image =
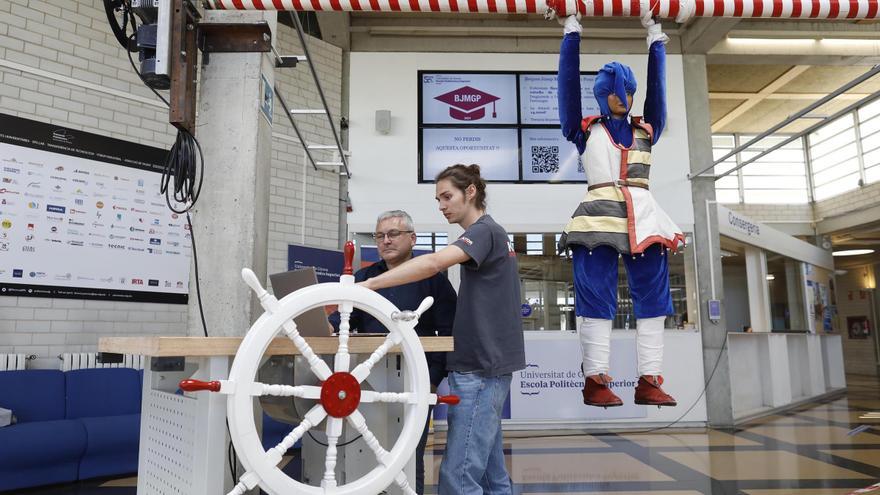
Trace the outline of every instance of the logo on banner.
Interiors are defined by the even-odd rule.
[[[58,213],[62,213],[62,214],[66,212],[66,207],[62,206],[54,205],[49,204],[48,206],[47,204],[47,212]]]
[[[486,106],[492,104],[492,118],[497,118],[496,103],[501,98],[479,90],[470,86],[464,86],[460,88],[438,96],[435,99],[450,106],[449,111],[450,117],[457,120],[466,121],[480,120],[486,116]]]
[[[72,144],[74,140],[74,136],[69,130],[65,129],[58,129],[52,132],[52,139],[55,141],[67,144]],[[57,168],[63,170],[62,166]]]

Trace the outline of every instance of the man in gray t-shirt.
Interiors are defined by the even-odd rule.
[[[471,259],[461,265],[461,284],[453,330],[455,349],[447,358],[447,370],[459,372],[478,372],[486,376],[496,376],[510,373],[525,368],[524,341],[520,312],[521,304],[521,292],[516,255],[505,230],[488,215],[483,215],[452,244],[462,249]]]
[[[509,394],[512,372],[525,368],[524,343],[521,321],[521,295],[516,256],[504,229],[486,214],[486,182],[480,175],[479,166],[458,164],[447,168],[436,177],[436,198],[441,212],[448,222],[460,225],[466,231],[459,239],[440,251],[414,258],[391,270],[361,283],[364,287],[375,290],[422,280],[457,264],[461,266],[461,280],[457,309],[453,325],[454,350],[447,358],[448,382],[451,393],[459,397],[461,403],[449,409],[447,419],[447,441],[438,481],[438,495],[459,495],[477,493],[492,495],[510,495],[513,489],[504,460],[502,421],[504,404]]]

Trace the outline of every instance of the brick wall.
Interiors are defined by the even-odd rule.
[[[824,200],[820,201],[815,204],[816,216],[820,218],[829,218],[839,216],[857,210],[863,209],[880,203],[880,181],[843,194]]]
[[[740,213],[756,221],[763,222],[793,222],[797,223],[814,221],[813,209],[813,205],[809,204],[749,204],[734,203],[722,205]]]
[[[101,0],[0,0],[0,112],[167,149],[174,141],[174,129],[167,124],[168,114],[164,105],[141,83],[108,27]],[[186,333],[186,308],[178,305],[101,301],[5,297],[0,295],[0,353],[17,352],[39,355],[36,367],[57,367],[55,356],[62,352],[86,352],[95,350],[98,337],[113,335],[177,335]],[[307,245],[337,248],[339,183],[336,172],[317,172],[309,168],[303,177],[303,151],[276,104],[271,186],[269,272],[286,270],[286,244],[299,241],[303,232],[303,178],[306,185],[305,233]],[[312,39],[309,47],[320,74],[324,90],[336,118],[340,116],[342,62],[340,49]],[[321,105],[306,65],[278,71],[278,80],[288,104],[295,108],[317,108]],[[333,141],[325,120],[306,116],[301,127],[310,142],[322,145]],[[279,25],[279,51],[285,54],[301,54],[294,31]],[[333,156],[319,155],[322,160]]]

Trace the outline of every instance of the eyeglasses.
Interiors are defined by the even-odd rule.
[[[391,230],[387,232],[377,232],[372,235],[373,239],[379,242],[383,241],[386,236],[392,241],[397,239],[401,235],[405,233],[412,233],[415,231],[409,231]]]

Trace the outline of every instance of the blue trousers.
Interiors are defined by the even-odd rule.
[[[451,394],[458,395],[460,404],[448,408],[448,424],[447,445],[440,467],[438,495],[512,495],[512,487],[506,468],[503,454],[501,422],[503,406],[509,392],[512,374],[493,377],[485,377],[477,373],[466,373],[450,372],[447,378]]]
[[[598,246],[591,251],[582,246],[574,246],[572,251],[575,288],[575,306],[576,316],[612,320],[617,312],[618,262],[619,254],[615,249],[608,246]],[[668,257],[665,247],[659,244],[654,244],[645,250],[644,255],[622,255],[626,270],[636,318],[651,318],[673,314],[672,300],[669,286]]]

